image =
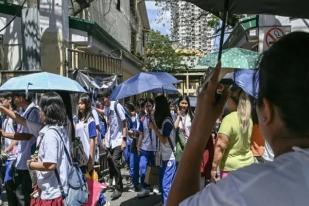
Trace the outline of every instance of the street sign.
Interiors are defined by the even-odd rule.
[[[264,40],[264,42],[268,48],[274,44],[276,42],[282,37],[286,34],[284,32],[281,28],[275,28],[277,27],[269,29],[265,35]]]
[[[260,52],[264,51],[268,49],[276,42],[282,37],[287,34],[291,32],[291,27],[289,26],[272,26],[270,27],[260,27],[259,30],[260,30],[259,39],[260,43],[259,44],[259,50]]]

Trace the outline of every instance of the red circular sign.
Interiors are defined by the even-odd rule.
[[[275,28],[277,27],[271,29],[266,33],[265,38],[265,40],[264,40],[267,46],[269,47],[271,46],[282,37],[285,35],[284,31],[279,28]]]

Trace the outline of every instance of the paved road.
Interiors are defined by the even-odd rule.
[[[149,196],[141,199],[136,197],[137,193],[128,191],[129,182],[128,184],[128,182],[125,177],[124,179],[123,181],[124,185],[124,191],[119,199],[111,201],[110,198],[112,191],[106,191],[105,194],[110,204],[110,206],[153,206],[158,204],[161,202],[161,198],[160,195],[154,194],[152,194]],[[122,173],[124,177],[128,176],[128,172],[126,170],[122,170]]]
[[[112,193],[112,191],[108,190],[104,193],[109,203],[105,206],[153,206],[161,202],[161,198],[160,195],[153,194],[145,198],[140,199],[136,197],[137,193],[135,192],[129,192],[128,189],[128,182],[125,177],[123,181],[124,185],[124,191],[119,199],[112,201],[111,201],[110,197]],[[0,206],[8,206],[8,203],[4,200],[6,199],[5,194],[5,190],[3,193],[3,204]],[[122,173],[124,177],[128,176],[128,172],[124,170],[123,168]]]

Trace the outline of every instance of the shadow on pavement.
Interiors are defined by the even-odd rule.
[[[120,206],[152,206],[157,204],[161,202],[161,196],[159,195],[150,195],[150,196],[143,198],[140,199],[136,197],[132,198],[121,203]]]

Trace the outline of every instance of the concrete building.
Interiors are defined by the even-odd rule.
[[[171,36],[172,40],[178,42],[184,48],[195,49],[200,50],[204,52],[211,52],[213,29],[207,26],[208,22],[211,17],[203,10],[191,3],[186,2],[182,1],[179,1],[171,3]]]
[[[31,4],[32,0],[26,0],[24,5],[22,0],[0,0],[0,28],[2,28],[7,24],[9,25],[0,32],[0,69],[4,80],[17,71],[24,72],[42,70],[67,75],[74,69],[85,70],[88,72],[103,75],[107,75],[116,74],[125,79],[140,71],[143,65],[141,58],[144,54],[144,49],[146,40],[147,32],[150,28],[148,20],[146,8],[144,0],[75,0],[71,1],[65,0],[41,0],[39,5],[34,4],[30,13],[29,8]],[[25,68],[25,54],[29,54],[38,52],[40,55],[37,61],[38,67],[33,67]],[[30,49],[25,52],[24,45],[31,41]],[[31,14],[30,17],[24,18],[23,13]],[[29,36],[24,32],[28,30]],[[37,30],[33,25],[38,25]],[[12,23],[8,23],[13,19]]]

